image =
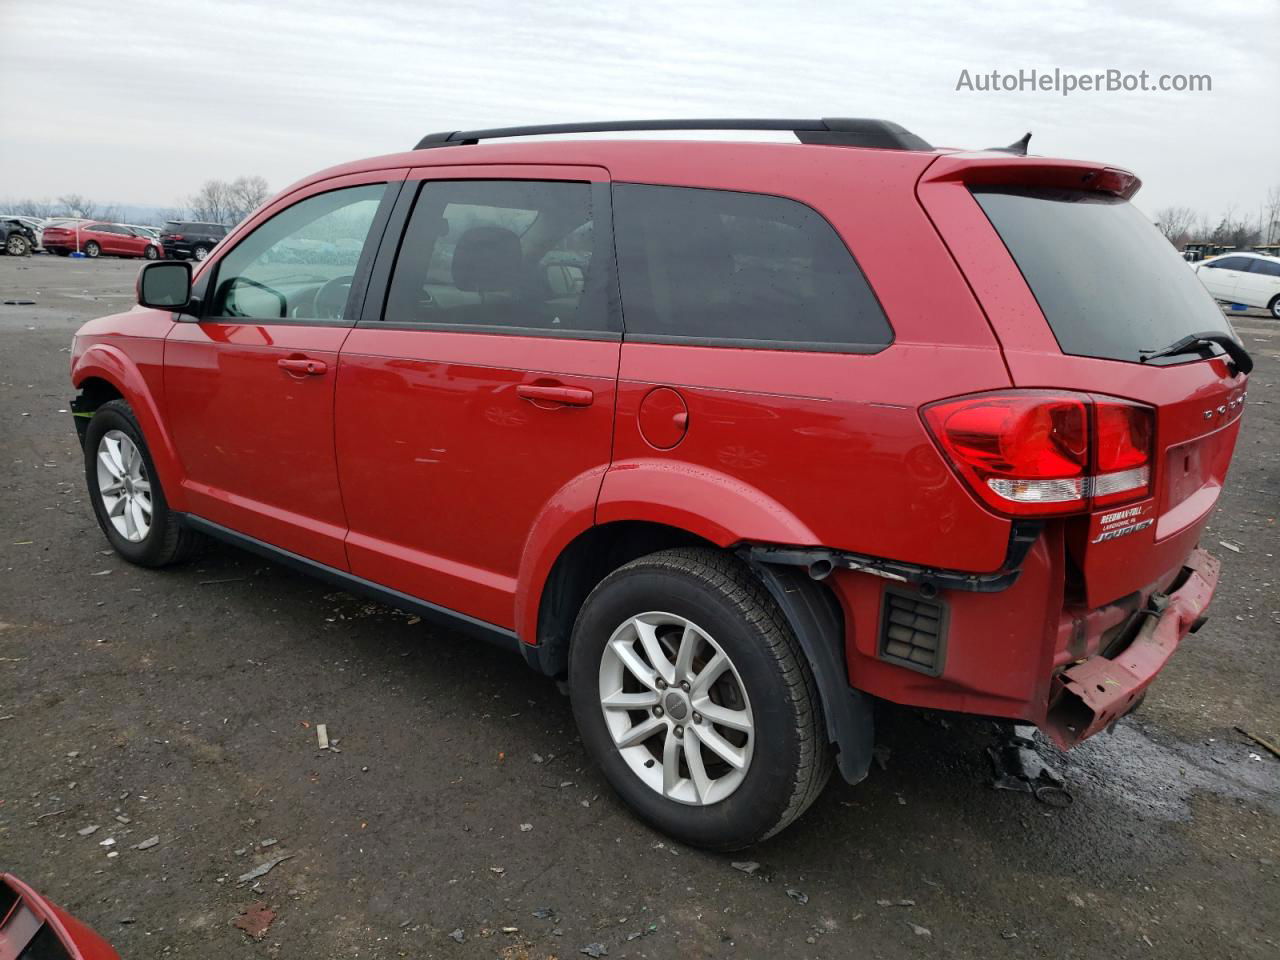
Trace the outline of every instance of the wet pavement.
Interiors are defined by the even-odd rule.
[[[1061,777],[1072,802],[1063,808],[992,788],[991,727],[980,721],[885,707],[879,718],[880,766],[857,788],[834,782],[804,818],[780,836],[750,851],[719,857],[674,844],[633,820],[585,760],[566,699],[512,656],[436,630],[229,548],[216,547],[193,564],[163,573],[130,567],[109,553],[84,498],[82,465],[67,407],[67,346],[82,320],[129,305],[136,262],[0,258],[0,299],[34,298],[35,306],[0,306],[0,458],[7,482],[0,506],[0,869],[11,869],[89,922],[129,957],[716,957],[1277,957],[1280,947],[1280,761],[1234,728],[1280,743],[1280,571],[1276,522],[1280,507],[1280,325],[1258,314],[1232,318],[1257,361],[1233,477],[1204,542],[1225,564],[1209,625],[1185,642],[1138,714],[1065,756],[1039,742],[1036,753]],[[318,750],[315,726],[323,722],[336,749]],[[278,857],[287,857],[258,879],[237,879]]]

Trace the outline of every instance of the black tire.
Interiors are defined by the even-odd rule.
[[[99,407],[90,421],[85,436],[85,472],[90,501],[99,524],[112,548],[127,561],[144,567],[161,567],[188,559],[204,541],[200,535],[179,525],[177,518],[169,508],[142,431],[129,404],[123,400],[113,400]],[[151,489],[152,518],[150,530],[142,540],[133,543],[119,534],[108,517],[99,486],[97,459],[101,438],[110,430],[117,430],[127,435],[141,452]]]
[[[159,258],[159,253],[154,245],[149,244],[144,251],[144,258],[148,260],[155,260]]]
[[[192,257],[197,261],[201,262],[207,258],[210,249],[207,245],[201,244],[197,244],[193,249]]]
[[[100,255],[101,249],[99,245],[96,241],[89,241],[84,245],[83,252],[87,258],[96,258]]]
[[[724,851],[742,848],[772,836],[800,816],[824,788],[832,769],[832,752],[826,740],[820,700],[811,669],[788,623],[767,590],[742,562],[728,554],[710,548],[681,548],[654,553],[627,564],[606,577],[589,595],[575,623],[570,653],[569,682],[575,718],[587,750],[621,798],[643,819],[664,832],[692,846]],[[631,616],[658,610],[687,619],[708,632],[733,663],[750,704],[755,739],[750,763],[739,786],[721,801],[701,806],[674,801],[641,780],[620,753],[606,724],[600,702],[600,664],[610,637]]]
[[[1271,300],[1268,307],[1270,314],[1276,319],[1280,319],[1280,294]]]
[[[13,234],[8,237],[5,243],[5,253],[11,256],[26,256],[31,254],[31,245],[29,240],[25,237],[19,234]]]

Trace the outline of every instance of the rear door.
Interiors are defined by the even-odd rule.
[[[1228,256],[1218,258],[1203,264],[1197,272],[1206,289],[1218,300],[1233,302],[1242,272],[1247,272],[1249,265],[1249,258]]]
[[[206,303],[200,320],[175,324],[166,343],[164,372],[166,417],[185,472],[184,486],[192,511],[202,518],[340,570],[348,567],[343,543],[346,526],[335,461],[333,408],[339,349],[354,323],[353,303],[362,299],[364,281],[403,170],[370,173],[326,181],[280,200],[198,277],[197,287]]]
[[[1248,258],[1248,271],[1240,273],[1237,279],[1235,298],[1240,303],[1257,308],[1267,308],[1273,299],[1280,294],[1280,261],[1264,259],[1260,257]]]
[[[1232,330],[1222,312],[1201,283],[1149,221],[1120,194],[1076,189],[1081,182],[1114,183],[1123,195],[1132,177],[1116,171],[1049,162],[1043,167],[999,159],[972,162],[947,157],[930,168],[918,192],[977,292],[999,337],[1013,381],[1019,387],[1068,389],[1122,398],[1155,408],[1155,435],[1148,496],[1068,522],[1068,550],[1083,579],[1084,597],[1093,608],[1174,576],[1196,543],[1222,488],[1239,430],[1247,377],[1237,374],[1217,346],[1198,353],[1143,362],[1143,354],[1163,348],[1191,333]]]
[[[393,218],[363,317],[343,347],[337,387],[336,443],[350,531],[346,545],[352,573],[502,627],[512,627],[517,576],[526,540],[539,519],[559,509],[592,509],[610,454],[620,335],[610,291],[613,287],[607,173],[595,167],[452,167],[413,171],[401,195],[402,239]]]

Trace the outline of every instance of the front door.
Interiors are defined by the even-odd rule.
[[[287,197],[265,212],[257,225],[207,267],[199,280],[206,284],[204,315],[198,322],[176,324],[165,345],[165,411],[185,473],[183,484],[193,514],[335,568],[347,568],[343,543],[346,522],[339,490],[333,439],[333,405],[339,350],[353,323],[349,305],[354,279],[366,265],[390,204],[385,173],[315,186],[305,195]]]
[[[394,218],[383,249],[398,253],[384,302],[373,288],[365,314],[342,348],[337,391],[337,451],[350,531],[346,544],[352,573],[498,626],[512,627],[515,589],[524,544],[538,519],[569,504],[593,506],[610,454],[620,337],[612,300],[611,252],[606,172],[597,168],[529,167],[458,167],[411,173],[400,202],[412,205],[400,244],[393,243]]]

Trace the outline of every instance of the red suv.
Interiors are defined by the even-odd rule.
[[[145,265],[136,310],[86,323],[72,347],[74,401],[92,504],[109,542],[126,560],[152,567],[175,562],[210,535],[518,650],[538,672],[566,680],[584,744],[619,794],[645,819],[689,843],[728,850],[768,837],[798,817],[821,790],[834,764],[851,783],[868,774],[876,699],[1034,724],[1067,748],[1131,712],[1183,637],[1203,623],[1219,564],[1196,544],[1221,491],[1239,429],[1250,359],[1191,270],[1129,201],[1140,181],[1108,165],[1025,156],[1018,148],[970,153],[937,149],[892,123],[835,119],[590,124],[428,135],[415,151],[338,166],[295,184],[233,231],[193,273],[188,261]],[[520,135],[644,128],[794,129],[802,143],[590,141],[509,142]]]

